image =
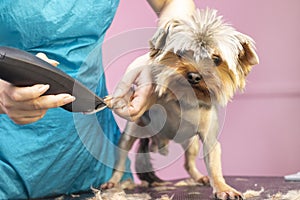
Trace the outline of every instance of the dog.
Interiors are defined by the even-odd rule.
[[[170,140],[180,143],[185,151],[185,161],[184,166],[187,172],[195,181],[212,186],[215,199],[243,199],[242,194],[227,184],[223,177],[221,167],[221,148],[217,138],[219,130],[218,108],[227,104],[238,90],[243,91],[246,83],[246,78],[253,66],[259,62],[256,52],[253,39],[246,35],[239,32],[223,21],[223,17],[218,15],[215,9],[196,9],[188,19],[173,19],[166,22],[158,28],[150,42],[150,51],[148,55],[151,61],[149,65],[155,90],[149,101],[149,106],[143,116],[134,122],[128,122],[119,142],[120,151],[118,160],[112,178],[106,183],[101,188],[111,188],[120,182],[125,167],[125,163],[128,152],[136,140],[141,139],[136,160],[136,168],[140,179],[153,183],[162,181],[155,174],[150,161],[149,151],[158,151],[165,156],[168,152],[168,144]],[[204,160],[207,168],[208,176],[201,174],[196,167],[195,160],[199,153],[199,138],[203,143]]]

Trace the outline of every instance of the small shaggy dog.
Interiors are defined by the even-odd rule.
[[[149,149],[154,152],[158,151],[163,155],[167,154],[167,147],[170,140],[180,143],[185,151],[185,169],[194,180],[205,184],[210,184],[217,199],[242,199],[242,194],[227,184],[223,177],[221,167],[221,148],[217,138],[219,132],[218,111],[218,106],[226,106],[237,90],[244,90],[246,78],[253,65],[258,64],[258,58],[254,50],[254,43],[251,38],[237,31],[229,25],[223,22],[222,17],[217,15],[217,11],[211,9],[197,10],[187,19],[174,19],[165,23],[157,31],[150,42],[151,50],[149,54],[151,61],[150,65],[155,93],[149,100],[149,105],[161,105],[148,109],[140,119],[135,122],[128,122],[119,144],[120,149],[119,158],[113,175],[109,182],[102,185],[102,188],[110,188],[119,182],[122,176],[128,152],[137,138],[141,138],[136,167],[140,178],[151,183],[161,181],[154,173],[150,162]],[[199,137],[203,144],[204,158],[208,173],[208,177],[201,174],[196,167],[195,160],[199,152]],[[163,115],[160,109],[163,108]]]

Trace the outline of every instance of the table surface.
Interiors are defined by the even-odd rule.
[[[239,191],[243,193],[248,190],[252,190],[259,191],[264,187],[264,191],[257,197],[247,198],[250,200],[261,200],[268,199],[279,192],[285,194],[292,190],[300,190],[300,182],[285,181],[283,177],[224,177],[227,183],[235,188]],[[203,186],[199,185],[195,186],[180,186],[175,187],[171,185],[167,185],[163,191],[159,190],[155,187],[149,188],[141,187],[137,187],[133,190],[126,190],[126,194],[139,193],[147,193],[154,199],[159,198],[166,193],[169,197],[173,196],[173,200],[208,200],[213,199],[212,188],[208,186]],[[68,196],[66,195],[55,198],[61,200],[73,200],[86,199],[94,197],[94,193],[91,192],[87,193],[83,193],[76,195]],[[176,183],[181,180],[174,180],[173,183]],[[300,196],[298,197],[294,199],[300,199]],[[44,198],[47,199],[55,199],[53,198]]]

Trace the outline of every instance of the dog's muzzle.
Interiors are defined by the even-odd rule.
[[[202,80],[202,76],[198,73],[194,72],[189,72],[187,75],[187,79],[190,84],[197,84]]]

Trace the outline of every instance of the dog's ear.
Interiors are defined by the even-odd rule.
[[[168,27],[166,30],[165,27],[159,27],[157,31],[155,33],[152,38],[149,42],[150,46],[150,57],[154,57],[158,54],[159,54],[165,45],[166,40],[168,33]]]
[[[170,32],[175,27],[179,24],[179,21],[177,20],[172,19],[159,27],[155,33],[150,41],[149,40],[150,46],[150,56],[153,57],[157,55],[158,53],[162,52],[166,44],[167,39]]]
[[[168,27],[167,29],[163,28],[160,27],[155,33],[150,41],[150,47],[156,49],[161,50],[165,45],[166,40],[168,33]]]
[[[241,44],[243,48],[239,55],[239,59],[245,64],[253,66],[259,63],[259,60],[257,55],[254,49],[254,45],[248,42],[243,42]]]
[[[239,34],[238,37],[239,40],[242,48],[240,50],[238,58],[239,60],[240,65],[245,76],[251,71],[252,66],[253,66],[259,63],[259,59],[255,51],[254,41],[250,37],[243,34]]]

